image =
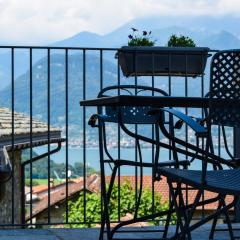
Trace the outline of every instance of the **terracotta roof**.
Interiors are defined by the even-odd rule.
[[[49,188],[48,187],[47,185],[40,185],[36,186],[33,186],[32,189],[33,193],[37,194],[41,192],[45,191]]]
[[[167,179],[163,177],[161,181],[154,183],[154,191],[161,194],[162,198],[162,202],[169,202],[169,192],[168,185],[166,180]],[[51,191],[51,198],[50,207],[62,201],[65,201],[66,197],[66,187],[64,182],[57,191]],[[100,176],[94,174],[87,178],[86,185],[86,190],[98,192],[100,188]],[[83,179],[79,180],[71,181],[68,187],[68,197],[70,197],[84,189],[83,184]],[[34,217],[43,211],[48,208],[48,196],[46,195],[38,202],[34,204],[33,212],[32,216]],[[143,188],[147,188],[151,190],[152,188],[152,176],[143,176]],[[135,188],[135,176],[120,176],[120,182],[124,182],[129,181],[133,188]],[[196,190],[188,190],[188,204],[193,202],[197,192]],[[215,210],[219,204],[216,202],[204,206],[204,210]],[[43,191],[47,191],[47,186],[40,186],[35,188],[34,186],[33,191],[35,194]],[[214,198],[216,194],[205,190],[205,199]],[[226,200],[227,203],[232,201],[232,197],[227,195]],[[110,181],[110,177],[108,175],[106,178],[108,183]],[[138,177],[137,181],[139,186],[140,177]],[[29,215],[27,215],[25,220],[29,220]],[[197,209],[202,210],[202,206]],[[126,216],[127,219],[130,216]],[[186,197],[184,193],[184,198]],[[57,186],[53,187],[56,188]]]
[[[42,212],[48,208],[48,190],[47,186],[40,186],[36,187],[33,187],[33,194],[41,193],[42,195],[41,199],[33,204],[33,208],[32,217],[35,217]],[[50,196],[50,206],[54,206],[54,205],[66,200],[66,186],[65,182],[50,188],[51,195]],[[78,179],[76,182],[71,180],[68,185],[68,198],[70,198],[84,189],[84,183],[83,178]],[[91,189],[93,189],[91,185],[93,184],[95,187],[95,182],[99,177],[100,176],[94,174],[87,178],[86,185],[86,190],[91,191]],[[30,220],[30,215],[29,212],[26,216],[26,220]],[[42,194],[45,190],[46,194]]]
[[[167,182],[165,177],[164,177],[159,181],[154,183],[154,191],[161,194],[163,203],[164,202],[169,201],[169,190]],[[152,188],[152,177],[150,176],[144,176],[143,179],[143,188],[147,188],[151,190]],[[120,182],[122,182],[129,181],[134,189],[135,187],[135,176],[121,176],[120,178]],[[196,190],[189,190],[188,193],[188,203],[193,203],[194,200],[197,192]],[[205,211],[206,210],[214,210],[218,207],[218,202],[215,202],[204,206]],[[212,198],[216,196],[216,193],[205,191],[204,194],[204,199],[208,199]],[[227,196],[226,198],[226,202],[229,203],[233,200],[231,196]],[[108,183],[110,181],[110,177],[108,175],[106,178]],[[137,180],[138,181],[138,185],[139,187],[140,178],[139,176]],[[184,190],[184,200],[186,196]],[[116,179],[116,185],[117,183],[117,177]],[[199,207],[200,210],[203,207]]]

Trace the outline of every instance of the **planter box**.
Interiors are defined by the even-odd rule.
[[[210,49],[209,48],[195,47],[134,47],[126,46],[118,50],[117,56],[119,59],[119,63],[123,73],[123,75],[127,77],[132,76],[147,76],[151,75],[162,76],[186,76],[195,77],[203,74],[209,54],[208,53]]]

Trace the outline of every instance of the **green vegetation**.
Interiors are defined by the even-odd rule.
[[[196,45],[193,40],[189,37],[181,35],[178,38],[178,36],[174,34],[172,35],[171,35],[169,40],[168,41],[167,46],[170,47],[196,47]]]
[[[32,186],[45,185],[47,184],[42,184],[37,180],[33,179],[32,182]],[[30,186],[31,185],[30,180],[31,179],[25,179],[25,186]]]
[[[130,28],[132,29],[132,34],[128,35],[129,40],[128,42],[128,46],[154,46],[155,42],[156,41],[151,40],[151,31],[147,32],[148,31],[143,31],[141,36],[138,34],[138,30],[134,28]]]
[[[32,178],[35,180],[39,180],[34,184],[40,183],[38,184],[46,183],[48,178],[48,159],[47,157],[32,163]],[[56,179],[58,175],[59,179],[65,179],[66,177],[66,164],[64,163],[57,163],[52,160],[50,160],[50,178]],[[68,170],[71,170],[71,178],[76,178],[82,176],[83,176],[83,163],[77,162],[76,161],[73,165],[69,164],[68,166]],[[87,176],[97,172],[94,168],[87,166],[86,168],[86,172]],[[22,160],[24,161],[28,160],[30,156],[29,154],[29,150],[25,150],[22,155]],[[26,179],[30,179],[30,164],[25,167],[25,175]],[[36,152],[33,151],[33,157],[37,156]]]
[[[91,193],[86,192],[86,218],[87,224],[70,224],[70,227],[92,227],[95,225],[91,222],[101,222],[101,194]],[[120,207],[121,211],[120,213],[121,217],[125,216],[127,213],[134,214],[135,202],[135,192],[128,181],[121,184],[120,195]],[[68,222],[84,222],[84,194],[85,193],[81,192],[77,201],[69,201],[69,209]],[[138,216],[142,216],[147,215],[152,213],[152,192],[148,189],[143,189],[142,197],[138,213]],[[117,185],[114,185],[110,201],[109,210],[111,220],[118,220],[118,189]],[[156,212],[162,211],[168,209],[168,202],[161,202],[161,196],[159,193],[155,193],[154,197],[155,207]],[[166,217],[164,216],[155,220],[152,224],[157,225],[159,221]],[[172,223],[175,223],[176,216],[173,216]],[[66,218],[66,215],[63,216]]]

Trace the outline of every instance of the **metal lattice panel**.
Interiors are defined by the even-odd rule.
[[[210,98],[217,98],[236,101],[240,100],[240,50],[231,50],[227,51],[222,51],[216,54],[215,55],[212,60],[211,70],[210,91]],[[240,104],[236,104],[228,103],[224,109],[215,107],[214,106],[210,107],[210,115],[213,124],[218,124],[228,126],[233,126],[237,127],[240,126]]]

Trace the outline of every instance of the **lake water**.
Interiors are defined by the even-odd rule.
[[[98,171],[100,170],[99,163],[99,153],[97,148],[86,148],[86,165],[91,167]],[[72,166],[75,162],[79,162],[83,163],[83,152],[84,152],[82,148],[68,148],[68,161]],[[66,147],[62,147],[62,149],[57,153],[54,154],[49,157],[57,163],[66,163]],[[135,160],[135,148],[121,148],[121,159]],[[148,162],[152,162],[152,149],[146,148],[142,150],[142,156],[144,161]],[[135,175],[135,167],[121,167],[121,175]],[[164,161],[169,160],[169,155],[168,150],[162,149],[160,156],[160,161]],[[201,169],[201,161],[195,160],[191,165],[191,169]],[[43,153],[47,151],[47,147],[39,147],[33,150],[39,154]],[[113,156],[117,159],[118,149],[111,149],[110,151]],[[145,175],[151,175],[151,169],[146,169],[145,167],[144,172]],[[110,167],[106,167],[107,175],[111,173]],[[184,156],[180,156],[180,159],[184,159]]]

